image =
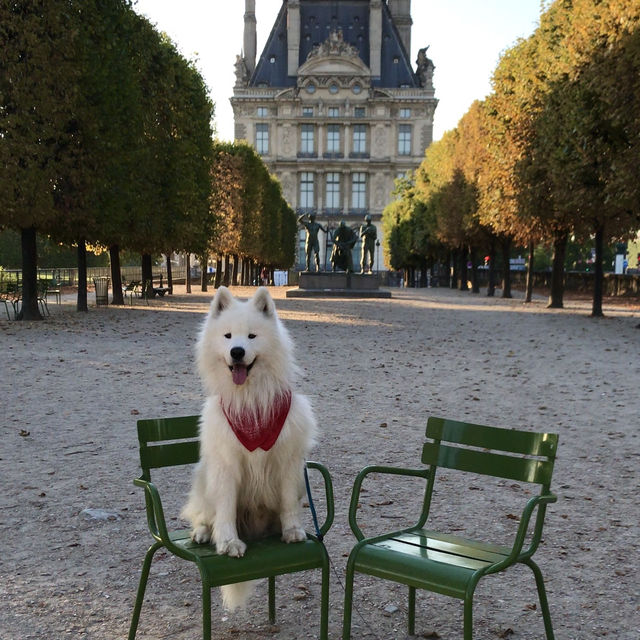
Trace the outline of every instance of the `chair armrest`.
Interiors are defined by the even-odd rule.
[[[323,537],[333,524],[334,516],[334,499],[332,479],[328,470],[325,466],[320,463],[312,461],[307,461],[306,464],[308,469],[313,469],[319,471],[323,478],[325,491],[326,505],[326,515],[324,523],[319,528],[321,534]]]
[[[357,512],[362,484],[366,476],[372,473],[376,473],[414,477],[418,477],[427,479],[429,475],[429,468],[419,469],[409,469],[374,465],[366,467],[357,475],[353,486],[349,510],[349,524],[352,531],[358,540],[363,540],[365,536],[357,524]]]
[[[522,554],[522,550],[529,526],[530,520],[536,508],[540,509],[537,516],[533,537],[528,549],[524,552],[524,556],[529,557],[533,555],[540,541],[546,506],[557,501],[557,495],[550,493],[538,496],[535,496],[528,501],[523,510],[513,546],[511,551],[508,557],[491,571],[498,570],[513,563],[520,558]]]
[[[148,525],[152,534],[157,540],[161,541],[166,545],[172,545],[167,528],[162,504],[158,490],[152,482],[141,477],[134,479],[134,485],[144,488]]]

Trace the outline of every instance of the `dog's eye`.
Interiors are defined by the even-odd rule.
[[[248,338],[250,339],[254,339],[256,338],[256,334],[250,333],[249,335],[248,333]]]
[[[223,336],[227,339],[231,339],[232,335],[231,333],[227,333]]]

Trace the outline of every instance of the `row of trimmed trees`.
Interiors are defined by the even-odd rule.
[[[142,254],[142,279],[152,280],[152,255],[186,252],[205,257],[211,253],[240,254],[264,265],[289,267],[293,260],[296,219],[285,203],[278,186],[255,153],[245,145],[228,145],[212,142],[213,107],[205,83],[194,65],[179,54],[174,45],[144,18],[135,13],[130,0],[31,0],[0,3],[0,176],[0,228],[16,229],[21,235],[23,274],[23,319],[38,319],[36,234],[44,234],[56,242],[77,247],[79,272],[78,310],[87,311],[86,256],[87,246],[109,247],[114,303],[122,303],[119,251],[125,249]],[[233,239],[236,226],[241,238]]]
[[[569,238],[595,243],[595,281],[592,315],[602,315],[603,246],[610,241],[627,238],[640,227],[640,119],[636,116],[640,111],[640,0],[555,0],[543,11],[537,31],[505,52],[493,74],[492,91],[484,101],[474,103],[456,127],[429,148],[414,180],[399,181],[397,188],[398,199],[384,211],[386,260],[396,269],[423,265],[447,248],[459,258],[458,278],[466,288],[468,261],[475,270],[479,255],[489,255],[493,266],[498,248],[502,249],[504,268],[503,295],[510,296],[509,263],[510,246],[514,244],[530,248],[527,300],[531,299],[531,271],[534,246],[540,242],[554,247],[549,307],[563,307],[564,256]]]
[[[207,264],[209,256],[215,256],[216,264],[215,286],[234,284],[252,284],[257,280],[262,269],[266,268],[272,281],[274,268],[288,269],[294,262],[297,224],[294,212],[283,197],[280,182],[268,172],[266,166],[253,147],[243,142],[230,143],[216,142],[214,146],[213,163],[213,199],[212,206],[218,216],[217,230],[200,261],[203,266]],[[206,288],[206,278],[202,284]]]

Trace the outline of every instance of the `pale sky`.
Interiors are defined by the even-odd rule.
[[[413,21],[411,61],[414,68],[418,49],[429,45],[428,54],[435,64],[434,82],[436,98],[440,99],[434,118],[434,140],[438,140],[444,131],[454,128],[474,100],[484,98],[490,91],[490,80],[501,53],[518,39],[528,37],[536,28],[540,13],[541,0],[412,0]],[[166,32],[186,58],[195,61],[209,88],[211,97],[215,104],[215,124],[218,139],[233,141],[233,116],[229,100],[233,93],[235,59],[242,49],[244,0],[136,0],[134,7],[137,12],[144,15],[161,31]],[[259,58],[283,0],[256,0],[257,34],[257,49]]]

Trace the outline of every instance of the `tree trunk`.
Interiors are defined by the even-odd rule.
[[[454,290],[457,286],[458,274],[458,267],[457,250],[452,250],[450,254],[450,278],[449,287]]]
[[[200,257],[201,271],[201,291],[204,292],[208,291],[208,254],[204,254]]]
[[[37,274],[37,255],[36,232],[35,226],[30,228],[21,230],[22,270],[22,304],[18,319],[23,320],[41,320],[43,319],[38,307]]]
[[[459,251],[459,271],[460,275],[459,284],[459,291],[468,291],[468,258],[466,248],[462,247]]]
[[[551,284],[549,301],[547,307],[550,308],[563,308],[564,276],[564,266],[568,236],[568,232],[560,232],[554,238],[554,244],[551,279]]]
[[[220,287],[222,275],[222,264],[223,266],[222,256],[218,253],[216,260],[216,271],[215,275],[214,286],[216,289]]]
[[[185,282],[186,288],[186,293],[191,293],[191,274],[190,255],[189,251],[185,254],[186,276]]]
[[[148,287],[145,291],[145,297],[149,299],[153,298],[153,281],[152,262],[152,258],[150,254],[142,254],[141,263],[142,278],[143,284],[148,283]]]
[[[239,258],[238,254],[234,254],[233,257],[233,271],[232,280],[233,286],[237,286],[238,284],[238,276],[239,262]]]
[[[228,287],[230,283],[230,274],[231,270],[230,261],[230,255],[226,254],[224,258],[225,264],[224,272],[223,285]]]
[[[478,276],[477,259],[476,251],[474,247],[470,245],[469,252],[472,274],[471,278],[472,284],[472,293],[479,294],[480,288]]]
[[[77,312],[88,312],[87,289],[87,256],[85,239],[78,240],[77,257],[78,269]]]
[[[492,237],[489,250],[489,259],[488,280],[487,297],[495,297],[495,285],[496,281],[495,274],[496,276],[495,269],[496,252],[495,248],[495,239]]]
[[[511,243],[511,239],[506,238],[501,241],[503,266],[502,298],[512,298],[511,287],[510,255]]]
[[[603,294],[603,252],[604,226],[599,224],[595,234],[595,260],[594,287],[591,317],[604,317],[602,308]]]
[[[532,302],[533,283],[534,275],[533,271],[534,259],[534,252],[535,246],[533,242],[531,241],[528,246],[528,261],[526,279],[526,287],[525,298],[524,302],[528,303]]]
[[[109,247],[111,277],[112,283],[112,304],[117,305],[124,305],[123,289],[122,284],[119,250],[119,246],[115,244]]]
[[[169,253],[166,257],[167,280],[167,284],[168,292],[171,296],[173,293],[173,280],[172,271],[171,254]]]

